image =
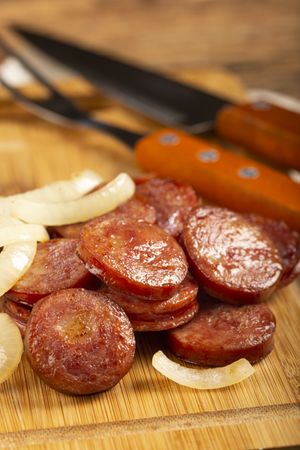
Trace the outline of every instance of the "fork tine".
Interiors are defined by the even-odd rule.
[[[43,100],[34,99],[23,94],[19,89],[14,87],[0,76],[0,85],[2,84],[7,91],[14,97],[16,101],[26,107],[27,110],[51,122],[59,124],[65,123],[65,124],[70,122],[70,118],[61,114],[62,115],[58,115],[54,108],[51,108],[51,104],[59,97],[52,95],[50,98]]]
[[[0,76],[0,81],[3,85],[15,98],[28,107],[32,111],[36,113],[39,111],[38,115],[56,123],[75,123],[86,128],[90,128],[105,132],[133,148],[135,144],[143,135],[93,118],[83,111],[77,108],[71,99],[62,94],[23,57],[8,45],[4,40],[0,38],[0,47],[8,54],[16,58],[44,87],[48,88],[50,95],[45,99],[33,99],[22,94],[18,89],[14,87]]]
[[[0,75],[0,84],[2,84],[13,96],[21,102],[28,103],[31,101],[16,88],[12,87],[13,86],[9,83]]]
[[[58,90],[30,63],[21,55],[15,50],[1,37],[0,42],[0,47],[4,52],[18,60],[25,68],[28,72],[32,75],[54,95],[58,97],[62,97],[62,96]],[[8,85],[5,86],[9,89]],[[4,85],[3,81],[3,77],[2,82]]]

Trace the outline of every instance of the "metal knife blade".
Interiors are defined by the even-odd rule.
[[[229,103],[229,101],[184,84],[150,70],[141,68],[121,60],[113,58],[103,53],[97,53],[83,47],[77,46],[46,35],[29,30],[15,25],[12,29],[19,34],[38,49],[44,52],[50,57],[74,70],[79,73],[96,86],[114,98],[145,115],[154,119],[166,125],[178,127],[192,133],[208,130],[213,128],[216,115],[220,108]]]

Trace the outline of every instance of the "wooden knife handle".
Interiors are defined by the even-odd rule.
[[[288,168],[292,168],[300,170],[300,114],[279,107],[266,102],[256,102],[256,103],[237,106],[226,106],[219,112],[216,122],[216,129],[219,135],[257,154],[262,156],[278,165]]]
[[[136,148],[136,158],[141,167],[149,171],[155,172],[159,175],[168,177],[191,184],[204,197],[211,202],[237,211],[258,213],[266,216],[285,220],[291,227],[300,231],[300,186],[285,175],[248,158],[225,150],[218,146],[191,136],[177,130],[163,129],[137,141]]]

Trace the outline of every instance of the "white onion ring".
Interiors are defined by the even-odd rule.
[[[0,215],[5,216],[11,214],[12,206],[16,200],[24,198],[34,201],[48,203],[68,201],[78,199],[100,185],[103,180],[97,173],[90,170],[85,170],[80,173],[69,180],[64,180],[51,183],[39,188],[19,194],[0,198]]]
[[[0,313],[0,383],[6,380],[14,371],[17,367],[21,360],[22,355],[23,351],[23,343],[20,331],[14,321],[10,318],[8,314],[4,313]]]
[[[12,215],[26,222],[45,225],[63,225],[85,221],[113,210],[121,204],[129,199],[134,193],[135,189],[135,185],[131,178],[126,174],[122,173],[102,188],[83,197],[73,201],[50,203],[39,202],[33,201],[23,196],[16,199],[12,205]]]
[[[30,266],[34,258],[36,251],[37,246],[36,242],[30,241],[32,242],[25,242],[12,244],[5,246],[0,254],[0,297],[11,288],[26,271]]]
[[[170,360],[162,351],[158,351],[153,355],[152,362],[153,367],[169,379],[181,385],[198,389],[214,389],[226,387],[240,382],[247,378],[254,373],[254,369],[250,363],[245,359],[243,358],[226,366],[208,369],[197,369],[185,367]]]
[[[49,240],[49,236],[44,226],[35,224],[26,224],[22,223],[24,224],[1,227],[0,224],[0,247],[12,244],[17,242],[32,241],[43,242]]]

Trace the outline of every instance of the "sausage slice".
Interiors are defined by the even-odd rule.
[[[8,296],[4,295],[2,298],[3,301],[2,306],[3,312],[7,313],[15,322],[20,330],[22,337],[24,337],[27,323],[29,319],[31,312],[32,307],[29,305],[20,303],[10,299]]]
[[[261,227],[270,238],[278,250],[279,255],[283,269],[282,277],[280,281],[280,287],[285,286],[293,281],[300,273],[300,238],[299,233],[290,229],[285,222],[267,218],[252,214],[247,216],[251,222]]]
[[[92,280],[92,276],[76,253],[78,239],[54,239],[40,244],[38,244],[36,254],[33,263],[24,275],[13,287],[9,292],[9,295],[17,300],[32,304],[43,297],[55,291],[62,289],[74,287],[86,287]]]
[[[188,266],[183,250],[173,238],[156,225],[152,225],[145,222],[138,222],[128,219],[107,218],[109,219],[99,221],[95,219],[83,227],[78,248],[78,253],[90,271],[101,279],[108,285],[137,295],[148,296],[149,299],[158,300],[169,297],[177,290],[187,274]]]
[[[105,219],[109,217],[114,217],[127,218],[138,221],[144,221],[149,223],[154,224],[156,220],[156,212],[153,206],[149,204],[134,197],[132,198],[114,210],[97,218],[99,220]],[[57,236],[57,235],[66,238],[79,238],[82,227],[88,222],[82,222],[80,223],[51,227],[50,232]]]
[[[157,224],[168,233],[176,238],[179,238],[183,229],[184,224],[189,214],[193,208],[200,205],[201,201],[197,196],[193,188],[189,185],[178,183],[168,179],[154,178],[140,184],[136,188],[136,197],[147,202],[155,208],[157,216]]]
[[[269,297],[279,284],[283,269],[277,248],[261,227],[249,221],[245,216],[226,209],[214,207],[203,207],[193,211],[189,217],[182,235],[183,241],[195,275],[202,284],[207,292],[217,298],[230,303],[254,303],[262,301]]]
[[[181,284],[176,292],[167,299],[159,301],[150,301],[145,297],[135,296],[124,291],[119,290],[106,286],[100,287],[100,292],[108,297],[120,305],[128,315],[132,314],[142,320],[149,320],[153,318],[156,319],[160,315],[172,314],[172,313],[185,307],[196,299],[198,290],[198,286],[194,280],[190,277],[187,277]]]
[[[184,324],[190,321],[194,317],[197,312],[199,308],[199,302],[195,299],[187,305],[178,310],[177,310],[172,313],[162,314],[153,314],[147,319],[143,319],[138,315],[128,314],[129,319],[133,327],[134,331],[160,331],[172,329]]]
[[[125,313],[119,306],[97,292],[80,289],[66,289],[49,295],[34,305],[25,333],[25,352],[33,369],[40,378],[51,387],[61,392],[76,395],[90,394],[103,391],[112,388],[127,373],[132,364],[135,351],[135,340],[132,327]]]
[[[273,339],[276,323],[273,313],[265,304],[246,305],[238,306],[209,301],[201,303],[201,309],[189,323],[179,328],[169,331],[167,335],[167,344],[170,350],[178,357],[188,362],[205,366],[224,366],[241,358],[245,358],[254,363],[269,354],[273,347]]]

